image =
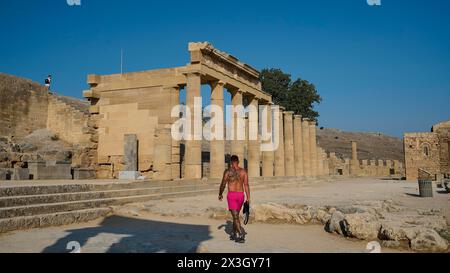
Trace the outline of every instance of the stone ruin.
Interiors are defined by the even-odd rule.
[[[0,130],[0,180],[58,179],[87,178],[95,178],[92,157],[92,151],[96,149],[95,144],[91,140],[89,121],[88,104],[80,100],[49,93],[45,87],[31,81],[4,74],[0,74]]]
[[[279,126],[280,146],[275,152],[260,152],[261,140],[250,140],[247,135],[245,140],[232,140],[230,144],[222,140],[213,140],[206,144],[196,140],[176,141],[171,138],[171,128],[176,119],[171,116],[171,110],[180,103],[180,91],[186,90],[186,105],[194,109],[195,98],[200,97],[202,84],[211,87],[211,104],[224,108],[224,91],[231,93],[233,106],[255,106],[266,105],[270,112],[273,105],[271,96],[262,91],[258,71],[234,57],[218,50],[208,43],[189,43],[191,60],[188,65],[180,67],[122,74],[108,75],[88,75],[88,82],[92,89],[84,91],[84,96],[91,102],[90,111],[92,124],[96,130],[92,137],[98,141],[96,174],[98,178],[119,178],[123,172],[138,171],[145,177],[160,180],[214,178],[221,178],[226,167],[226,155],[237,154],[246,165],[250,177],[316,176],[328,175],[325,152],[317,146],[316,123],[288,111],[281,111],[278,116],[284,125]],[[135,134],[139,142],[137,169],[131,171],[125,165],[124,135]],[[242,122],[250,122],[245,117],[234,115],[235,124]],[[268,118],[269,130],[273,127],[273,120]],[[209,146],[209,151],[205,151],[204,146]],[[205,164],[210,168],[205,171]]]
[[[405,162],[406,166],[406,176],[408,180],[418,180],[418,170],[422,169],[432,174],[432,179],[442,182],[445,178],[450,179],[450,121],[446,121],[433,126],[431,132],[427,133],[406,133],[404,136]]]
[[[398,160],[383,160],[379,159],[365,160],[359,160],[358,155],[358,145],[356,141],[351,141],[352,149],[352,159],[337,157],[335,153],[329,153],[328,157],[329,171],[331,175],[360,177],[375,177],[399,179],[403,179],[405,176],[405,171],[403,163]]]
[[[0,124],[0,135],[7,136],[4,140],[6,146],[14,145],[36,130],[45,129],[70,146],[68,158],[49,158],[38,153],[21,154],[14,159],[6,149],[0,150],[0,179],[71,179],[94,178],[103,179],[120,178],[135,179],[139,177],[158,180],[221,178],[229,158],[233,154],[238,155],[242,163],[248,170],[250,177],[312,177],[334,175],[377,176],[401,176],[403,167],[399,161],[380,161],[376,162],[358,161],[356,151],[352,159],[341,160],[318,146],[316,123],[283,109],[275,113],[271,96],[263,91],[257,70],[234,57],[216,49],[210,43],[189,43],[190,63],[180,67],[111,75],[88,75],[89,90],[82,92],[89,103],[75,99],[51,94],[43,87],[29,81],[17,83],[14,78],[3,74],[2,104]],[[262,141],[260,128],[256,138],[250,139],[248,129],[244,140],[180,140],[174,140],[171,135],[171,127],[176,121],[171,112],[174,107],[180,104],[180,92],[186,92],[186,106],[194,108],[196,98],[201,97],[202,85],[209,86],[211,91],[211,105],[225,109],[224,100],[225,91],[230,93],[233,106],[254,107],[266,106],[268,115],[258,114],[256,120],[251,120],[248,116],[234,115],[232,124],[254,125],[266,118],[268,131],[276,130],[280,138],[279,148],[274,151],[261,151]],[[274,114],[278,114],[279,126],[275,126]],[[190,120],[194,128],[196,121],[192,115]]]

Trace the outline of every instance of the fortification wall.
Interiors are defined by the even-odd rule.
[[[397,160],[356,160],[356,161],[345,158],[345,159],[337,157],[335,153],[330,153],[328,156],[328,161],[329,171],[331,175],[351,176],[366,177],[384,177],[403,178],[405,175],[405,169],[403,163]]]
[[[47,122],[48,104],[49,96],[46,88],[29,80],[5,74],[0,73],[0,135],[14,141],[19,141],[34,131],[38,129],[46,128]]]

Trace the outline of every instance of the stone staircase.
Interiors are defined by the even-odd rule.
[[[85,115],[89,115],[89,106],[90,106],[89,102],[80,100],[73,98],[65,96],[53,94],[53,96],[52,97],[58,101],[65,104],[70,107],[76,111],[80,112]]]
[[[183,181],[161,182],[146,181],[132,182],[116,182],[81,184],[47,185],[35,186],[0,186],[0,233],[23,229],[38,228],[71,224],[90,221],[98,218],[105,217],[113,213],[112,206],[119,206],[124,204],[154,200],[213,194],[217,194],[219,186],[219,180],[209,180],[205,181]],[[252,180],[252,191],[302,183],[311,183],[318,180],[300,178],[262,178]]]
[[[90,146],[91,143],[92,131],[89,125],[89,102],[55,94],[51,94],[49,97],[49,101],[47,123],[47,129],[56,134],[60,139],[72,144],[80,144],[84,146]]]

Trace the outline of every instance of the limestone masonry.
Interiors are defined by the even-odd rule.
[[[280,107],[280,112],[273,103],[271,96],[263,91],[257,70],[228,54],[215,49],[210,43],[189,43],[190,61],[186,66],[114,75],[88,75],[87,81],[91,88],[82,93],[89,102],[49,93],[45,88],[33,82],[2,74],[0,131],[4,148],[0,160],[0,179],[42,179],[93,178],[104,179],[108,178],[170,180],[212,178],[221,178],[230,156],[234,153],[240,157],[242,165],[247,168],[250,177],[313,177],[333,175],[388,177],[404,177],[403,164],[396,160],[358,160],[357,142],[352,143],[353,154],[352,159],[339,158],[335,154],[318,146],[317,124]],[[211,90],[211,105],[225,109],[223,93],[230,92],[233,106],[253,107],[266,106],[267,115],[258,114],[256,119],[236,114],[232,117],[235,128],[230,132],[237,132],[240,125],[245,124],[245,138],[233,140],[206,140],[190,139],[178,141],[172,137],[172,127],[177,121],[172,112],[175,106],[180,105],[180,92],[186,91],[186,106],[193,110],[196,98],[201,97],[201,85],[209,85]],[[70,148],[64,156],[51,157],[38,151],[15,148],[17,144],[46,129],[47,141],[58,141]],[[258,128],[263,118],[267,121],[266,131],[271,132],[273,127],[279,137],[278,149],[271,151],[261,150],[266,140],[260,127],[254,137],[248,128],[252,126]],[[203,135],[194,128],[203,126],[191,114],[190,118],[191,130]],[[432,168],[443,170],[448,167],[448,158]],[[429,153],[434,154],[433,146],[429,146]],[[223,134],[227,135],[229,128],[225,128]],[[448,134],[445,144],[448,152]]]
[[[406,133],[404,136],[405,158],[406,168],[406,176],[408,180],[416,180],[418,177],[418,170],[422,169],[432,174],[436,180],[441,180],[445,176],[450,176],[450,121],[446,121],[433,126],[431,132],[427,133]]]
[[[221,178],[226,165],[226,141],[216,140],[209,142],[209,156],[203,156],[205,144],[198,140],[174,141],[171,136],[171,127],[175,120],[171,115],[171,110],[180,103],[180,90],[186,89],[186,105],[194,109],[194,97],[200,97],[201,85],[211,85],[211,104],[225,109],[224,98],[225,89],[231,93],[233,106],[264,105],[273,106],[271,96],[262,91],[258,71],[228,54],[215,49],[208,43],[189,43],[189,50],[191,58],[189,65],[181,67],[115,75],[89,75],[88,79],[91,89],[84,92],[84,96],[91,101],[90,113],[95,127],[98,140],[97,178],[110,178],[117,177],[118,173],[124,170],[124,151],[123,147],[124,135],[137,134],[139,143],[138,164],[137,171],[148,178],[167,180],[184,178],[189,179],[198,179],[204,177]],[[232,140],[230,154],[236,154],[247,167],[251,177],[296,176],[304,173],[310,176],[316,176],[329,173],[322,161],[327,160],[323,150],[317,148],[316,131],[316,124],[307,120],[294,122],[293,112],[280,112],[281,125],[278,132],[281,137],[278,149],[270,152],[261,152],[260,148],[262,140],[250,140],[247,133],[245,140]],[[268,118],[268,131],[272,128],[273,118]],[[236,125],[241,117],[234,115]],[[192,120],[193,127],[198,121]],[[209,170],[203,168],[207,163]],[[304,140],[302,135],[308,135]],[[303,158],[309,159],[303,163]]]

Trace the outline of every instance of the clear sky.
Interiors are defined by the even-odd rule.
[[[433,124],[450,118],[450,0],[381,0],[381,6],[369,6],[365,0],[335,0],[219,1],[81,0],[81,6],[68,6],[65,0],[0,0],[0,71],[41,81],[50,73],[54,76],[54,89],[66,95],[81,97],[82,90],[87,89],[86,74],[108,74],[120,72],[120,49],[125,50],[125,71],[136,71],[185,65],[189,60],[187,45],[189,41],[210,41],[216,48],[230,53],[257,68],[275,67],[313,82],[323,97],[323,103],[319,106],[321,126],[357,131],[381,132],[401,137],[404,132],[428,131]]]

